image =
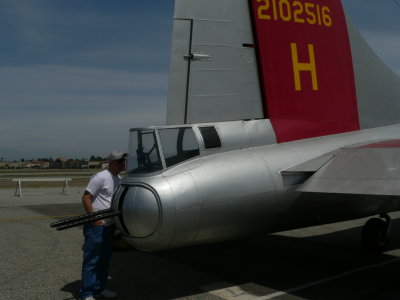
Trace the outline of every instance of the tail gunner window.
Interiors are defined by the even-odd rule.
[[[203,138],[205,150],[206,149],[221,148],[221,142],[217,131],[214,126],[209,126],[205,127],[199,127],[199,129]]]
[[[132,129],[130,133],[129,150],[127,169],[127,175],[151,173],[160,171],[165,167],[169,167],[175,165],[192,158],[200,155],[199,146],[197,139],[191,127],[182,127],[178,128],[162,128],[140,129]]]
[[[160,157],[159,150],[154,130],[139,130],[137,131],[131,131],[130,139],[129,144],[129,153],[127,173],[130,174],[145,173],[149,173],[157,171],[162,170],[162,163]]]
[[[161,140],[165,161],[167,167],[180,163],[191,158],[199,155],[199,148],[197,140],[192,128],[171,128],[167,129],[160,129],[159,132]]]

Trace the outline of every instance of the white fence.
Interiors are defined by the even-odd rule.
[[[17,183],[15,192],[15,196],[22,197],[22,182],[64,182],[64,184],[62,190],[62,195],[69,195],[69,191],[68,182],[72,180],[72,178],[52,177],[36,177],[32,178],[14,178],[13,181]]]

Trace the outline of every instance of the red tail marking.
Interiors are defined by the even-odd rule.
[[[333,0],[329,1],[317,0],[296,1],[292,0],[250,0],[251,4],[258,52],[261,82],[264,100],[265,116],[270,119],[274,128],[278,142],[283,142],[326,135],[350,131],[359,130],[359,124],[352,59],[346,21],[340,0]]]

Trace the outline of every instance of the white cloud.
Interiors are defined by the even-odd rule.
[[[9,159],[27,158],[38,156],[80,156],[84,154],[106,154],[115,143],[115,148],[126,147],[129,127],[164,124],[165,120],[168,74],[169,42],[172,20],[173,1],[155,5],[127,1],[123,4],[105,1],[85,1],[74,6],[69,1],[54,1],[8,0],[1,3],[3,48],[1,52],[3,60],[0,66],[0,100],[2,105],[0,112],[0,157],[13,156]]]
[[[2,86],[2,92],[5,90],[22,89],[36,90],[81,89],[90,90],[114,88],[145,89],[153,88],[160,89],[165,88],[166,74],[160,72],[158,73],[136,73],[127,71],[113,70],[108,70],[92,68],[77,67],[50,65],[39,65],[35,66],[9,67],[0,68],[0,83]]]
[[[43,156],[81,156],[106,153],[113,148],[127,148],[129,128],[150,125],[157,125],[164,124],[165,120],[167,85],[168,74],[160,73],[137,73],[121,71],[59,66],[27,66],[29,67],[0,68],[0,95],[2,106],[0,113],[2,124],[0,131],[0,138],[3,147],[14,149],[14,156],[6,159],[17,159],[26,155],[24,149],[30,149],[32,157]],[[6,157],[2,154],[0,148],[0,157]]]

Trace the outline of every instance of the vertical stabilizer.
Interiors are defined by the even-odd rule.
[[[312,0],[302,1],[280,0],[250,0],[259,56],[261,83],[264,87],[264,99],[269,118],[273,125],[278,142],[284,142],[351,131],[358,130],[359,126],[356,93],[350,44],[344,12],[340,0]]]
[[[235,0],[176,0],[173,32],[171,65],[167,111],[167,124],[176,124],[234,120],[264,118],[257,68],[257,63],[254,45],[249,8],[247,1]]]
[[[167,110],[167,124],[197,123],[265,118],[271,121],[278,143],[400,123],[400,79],[373,52],[347,18],[341,0],[200,0],[175,0],[175,9],[171,64]]]

